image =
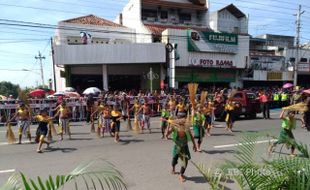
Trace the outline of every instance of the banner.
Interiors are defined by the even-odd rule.
[[[188,51],[191,52],[212,52],[227,53],[231,53],[236,54],[238,51],[238,35],[234,34],[223,33],[209,32],[200,32],[193,30],[188,30]]]

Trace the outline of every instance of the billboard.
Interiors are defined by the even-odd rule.
[[[238,35],[234,34],[223,33],[211,32],[201,32],[193,30],[188,30],[187,32],[188,44],[188,51],[191,52],[212,52],[225,53],[236,54],[238,51]]]

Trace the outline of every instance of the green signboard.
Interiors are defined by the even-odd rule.
[[[238,35],[234,34],[227,33],[207,32],[203,32],[192,30],[188,30],[188,51],[192,51],[211,52],[235,53],[236,53],[238,49]]]
[[[236,78],[236,71],[234,70],[229,70],[221,71],[217,70],[213,69],[215,70],[206,70],[200,71],[200,72],[196,70],[191,72],[189,69],[188,72],[180,71],[182,72],[177,71],[176,74],[176,81],[181,82],[234,82]]]

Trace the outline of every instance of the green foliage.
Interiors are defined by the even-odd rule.
[[[12,84],[11,82],[2,81],[1,83],[0,81],[0,95],[3,95],[8,97],[10,95],[14,95],[12,96],[16,98],[18,96],[18,92],[20,88],[19,85]]]
[[[256,145],[260,135],[243,135],[240,144],[236,149],[237,153],[235,156],[236,162],[227,161],[226,165],[222,167],[221,174],[220,176],[222,180],[217,179],[218,176],[212,176],[209,171],[211,169],[206,169],[204,165],[198,165],[194,164],[198,170],[209,183],[213,190],[218,190],[222,183],[223,179],[234,179],[234,181],[238,183],[240,189],[253,190],[310,190],[310,163],[308,147],[305,145],[294,140],[287,139],[286,144],[293,145],[298,149],[301,155],[297,157],[290,157],[281,155],[280,157],[268,160],[261,158],[259,161],[255,160],[256,156]],[[228,175],[230,170],[235,172],[231,175]]]
[[[108,162],[103,160],[99,160],[99,162],[94,161],[89,163],[79,165],[79,166],[67,175],[58,175],[55,177],[49,176],[48,179],[44,180],[39,176],[37,179],[38,180],[28,179],[24,173],[14,174],[7,182],[0,190],[53,190],[66,189],[65,187],[69,184],[74,185],[75,189],[84,189],[88,190],[91,189],[95,189],[126,190],[127,188],[124,178],[120,172],[115,168],[115,166]]]

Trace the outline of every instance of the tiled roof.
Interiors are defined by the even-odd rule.
[[[91,25],[104,26],[121,27],[125,27],[121,25],[120,25],[108,20],[98,17],[94,15],[90,14],[85,16],[74,18],[62,21],[61,22],[69,23],[80,24]]]
[[[193,4],[193,3],[189,1],[189,3],[181,3],[168,1],[158,0],[142,0],[142,5],[160,6],[162,7],[169,8],[187,9],[195,10],[206,11],[208,9],[205,5],[201,5]],[[196,2],[198,0],[194,1]]]
[[[157,35],[161,35],[164,30],[169,29],[177,29],[181,30],[192,29],[199,31],[213,31],[209,28],[193,27],[183,26],[167,25],[148,24],[144,24],[145,26],[152,34]]]

